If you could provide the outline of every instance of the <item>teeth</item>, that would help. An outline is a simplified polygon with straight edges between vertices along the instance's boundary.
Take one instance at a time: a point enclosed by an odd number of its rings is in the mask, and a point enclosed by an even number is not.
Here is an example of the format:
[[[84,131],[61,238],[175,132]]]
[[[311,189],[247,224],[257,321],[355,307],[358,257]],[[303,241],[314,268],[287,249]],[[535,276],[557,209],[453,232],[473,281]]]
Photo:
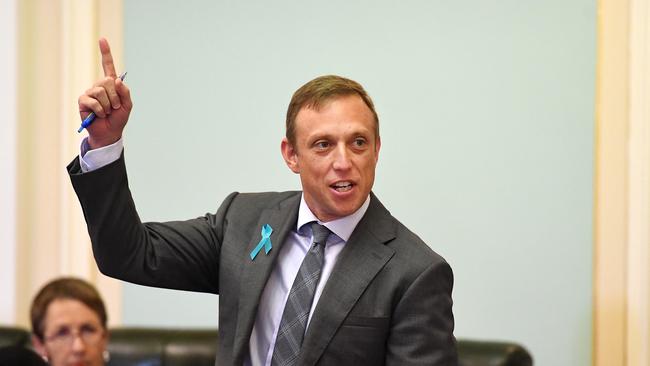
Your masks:
[[[351,189],[352,187],[352,183],[348,182],[339,182],[332,185],[332,187],[336,190],[340,192],[347,191]]]

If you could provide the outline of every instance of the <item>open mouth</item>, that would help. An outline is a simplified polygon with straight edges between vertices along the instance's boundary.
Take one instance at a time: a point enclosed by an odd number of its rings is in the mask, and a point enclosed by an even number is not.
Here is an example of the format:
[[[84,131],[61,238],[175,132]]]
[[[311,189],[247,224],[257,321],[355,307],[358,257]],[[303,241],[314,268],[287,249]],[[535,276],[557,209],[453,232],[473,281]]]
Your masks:
[[[332,184],[331,186],[329,186],[338,192],[346,192],[351,190],[354,185],[353,183],[346,181],[343,181]]]

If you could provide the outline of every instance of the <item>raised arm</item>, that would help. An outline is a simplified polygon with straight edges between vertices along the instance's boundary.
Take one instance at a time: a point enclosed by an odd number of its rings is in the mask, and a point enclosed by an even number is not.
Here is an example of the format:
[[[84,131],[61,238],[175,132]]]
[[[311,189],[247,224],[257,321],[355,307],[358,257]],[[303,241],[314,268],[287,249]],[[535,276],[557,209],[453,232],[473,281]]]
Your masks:
[[[112,144],[121,138],[123,130],[127,122],[133,105],[130,95],[130,90],[122,80],[117,76],[109,44],[106,39],[102,38],[99,41],[104,77],[96,82],[78,98],[80,116],[83,121],[91,112],[95,113],[96,117],[93,123],[87,129],[89,134],[88,143],[91,149],[95,149]]]
[[[93,247],[93,253],[99,268],[104,274],[127,281],[144,285],[194,291],[217,293],[220,247],[222,239],[223,215],[227,211],[228,203],[215,215],[208,215],[192,220],[163,223],[141,223],[129,187],[124,159],[118,155],[117,159],[95,169],[83,170],[80,159],[75,158],[67,167],[71,180],[82,207]],[[92,150],[112,144],[121,138],[123,130],[127,122],[132,105],[128,87],[117,77],[108,41],[100,39],[99,44],[105,76],[79,97],[79,109],[82,120],[93,111],[97,117],[87,129],[89,134],[88,143]]]

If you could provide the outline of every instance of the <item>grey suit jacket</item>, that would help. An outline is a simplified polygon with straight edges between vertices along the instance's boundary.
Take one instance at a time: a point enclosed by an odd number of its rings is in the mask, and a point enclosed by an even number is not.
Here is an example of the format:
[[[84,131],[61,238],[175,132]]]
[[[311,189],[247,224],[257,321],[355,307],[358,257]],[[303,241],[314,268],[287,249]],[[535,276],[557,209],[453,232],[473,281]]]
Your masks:
[[[84,212],[96,260],[100,270],[108,276],[143,285],[219,294],[219,345],[217,365],[241,365],[246,354],[261,295],[287,234],[295,228],[301,192],[241,194],[232,192],[215,212],[192,220],[161,223],[141,223],[129,190],[123,155],[119,160],[98,170],[82,174],[77,158],[70,163],[68,171]],[[451,297],[453,278],[450,266],[388,212],[373,194],[369,207],[341,253],[316,307],[303,344],[298,365],[458,365]],[[262,252],[252,261],[249,255],[261,238],[260,230],[265,223],[274,228],[271,238],[274,247],[267,256]]]

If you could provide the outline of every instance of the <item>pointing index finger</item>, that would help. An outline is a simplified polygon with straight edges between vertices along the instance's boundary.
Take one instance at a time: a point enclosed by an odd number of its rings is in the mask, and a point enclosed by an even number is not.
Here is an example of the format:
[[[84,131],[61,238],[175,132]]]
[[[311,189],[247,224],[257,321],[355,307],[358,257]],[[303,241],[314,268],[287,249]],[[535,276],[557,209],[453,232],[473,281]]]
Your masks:
[[[115,79],[117,76],[114,65],[112,56],[108,42],[104,37],[99,40],[99,46],[101,54],[102,60],[102,65],[105,76],[109,76]]]

